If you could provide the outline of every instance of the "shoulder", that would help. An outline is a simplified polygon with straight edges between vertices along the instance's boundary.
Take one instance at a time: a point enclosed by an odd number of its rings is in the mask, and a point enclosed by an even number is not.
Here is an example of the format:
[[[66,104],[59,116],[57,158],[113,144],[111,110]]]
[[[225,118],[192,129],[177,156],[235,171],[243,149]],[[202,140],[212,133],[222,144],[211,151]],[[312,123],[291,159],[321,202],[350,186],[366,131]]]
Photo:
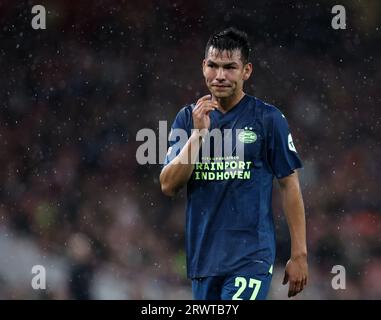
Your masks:
[[[279,108],[269,103],[262,101],[261,99],[255,98],[256,100],[256,107],[260,109],[262,112],[264,116],[265,120],[273,120],[280,117],[283,118],[285,118],[284,114],[283,114]]]
[[[172,128],[182,128],[187,129],[187,130],[193,126],[192,117],[192,111],[194,107],[194,104],[188,104],[184,106],[178,111],[172,126]]]
[[[265,130],[269,130],[271,132],[276,128],[286,128],[288,127],[288,123],[286,118],[282,111],[277,107],[269,103],[263,101],[255,97],[256,101],[256,107],[261,116]]]
[[[192,111],[195,105],[193,102],[192,104],[188,104],[181,107],[179,111],[177,113],[176,117],[176,121],[185,121],[192,117]]]
[[[192,114],[192,112],[195,106],[195,103],[191,103],[193,104],[189,104],[185,105],[178,111],[177,116],[179,116],[185,118],[189,118]]]

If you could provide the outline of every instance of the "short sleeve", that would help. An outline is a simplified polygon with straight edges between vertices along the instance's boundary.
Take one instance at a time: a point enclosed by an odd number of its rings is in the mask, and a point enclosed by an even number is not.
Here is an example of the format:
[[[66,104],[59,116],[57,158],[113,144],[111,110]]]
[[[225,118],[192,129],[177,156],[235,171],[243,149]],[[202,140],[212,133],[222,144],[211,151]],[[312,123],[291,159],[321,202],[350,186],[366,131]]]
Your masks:
[[[278,109],[274,108],[268,115],[267,140],[267,152],[269,164],[275,176],[279,179],[287,176],[293,173],[295,169],[302,168],[303,166],[294,144],[287,120],[283,114]]]
[[[169,147],[166,155],[164,160],[163,167],[169,163],[179,154],[181,150],[184,146],[190,135],[190,129],[192,124],[190,124],[190,120],[188,107],[183,107],[178,113],[173,123],[168,137]]]

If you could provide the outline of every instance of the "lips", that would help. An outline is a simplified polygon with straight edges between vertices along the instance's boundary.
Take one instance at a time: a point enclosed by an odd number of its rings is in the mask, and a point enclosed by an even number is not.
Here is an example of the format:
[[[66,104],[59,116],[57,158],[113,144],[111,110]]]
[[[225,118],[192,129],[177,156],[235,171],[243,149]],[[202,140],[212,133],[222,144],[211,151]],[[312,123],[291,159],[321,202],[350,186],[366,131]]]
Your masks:
[[[227,85],[212,85],[213,87],[220,88],[228,88],[231,86]]]

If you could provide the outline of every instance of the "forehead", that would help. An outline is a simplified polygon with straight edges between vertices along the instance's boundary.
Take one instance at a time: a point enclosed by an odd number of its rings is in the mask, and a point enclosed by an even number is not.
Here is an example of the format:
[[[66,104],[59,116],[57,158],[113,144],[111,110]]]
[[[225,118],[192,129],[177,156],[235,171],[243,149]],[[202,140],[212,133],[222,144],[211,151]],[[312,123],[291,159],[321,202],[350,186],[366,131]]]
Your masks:
[[[237,64],[242,63],[241,57],[241,53],[239,49],[231,50],[233,51],[224,50],[220,50],[211,46],[208,50],[207,54],[205,58],[207,60],[211,60],[215,62],[228,63],[236,62]]]

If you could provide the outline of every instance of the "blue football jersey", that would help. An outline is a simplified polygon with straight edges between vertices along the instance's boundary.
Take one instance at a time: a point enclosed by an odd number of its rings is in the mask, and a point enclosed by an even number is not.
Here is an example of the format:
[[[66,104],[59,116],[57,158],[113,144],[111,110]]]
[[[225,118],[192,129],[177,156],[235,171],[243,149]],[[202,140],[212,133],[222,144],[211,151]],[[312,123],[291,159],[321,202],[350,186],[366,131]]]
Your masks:
[[[199,157],[187,186],[186,228],[187,273],[189,278],[228,275],[252,266],[267,273],[275,259],[275,235],[272,208],[272,198],[273,178],[283,178],[293,173],[295,169],[301,168],[302,164],[294,145],[287,121],[279,109],[252,96],[245,95],[236,106],[225,113],[215,110],[210,113],[211,125],[211,132],[216,129],[221,131],[223,139],[231,139],[231,149],[210,142],[207,153],[203,152],[204,144],[200,150]],[[189,137],[193,128],[192,111],[196,105],[192,104],[181,109],[175,119],[171,129],[184,129]],[[167,164],[180,152],[179,139],[170,135],[170,147],[163,166]],[[244,150],[243,154],[236,151]]]

